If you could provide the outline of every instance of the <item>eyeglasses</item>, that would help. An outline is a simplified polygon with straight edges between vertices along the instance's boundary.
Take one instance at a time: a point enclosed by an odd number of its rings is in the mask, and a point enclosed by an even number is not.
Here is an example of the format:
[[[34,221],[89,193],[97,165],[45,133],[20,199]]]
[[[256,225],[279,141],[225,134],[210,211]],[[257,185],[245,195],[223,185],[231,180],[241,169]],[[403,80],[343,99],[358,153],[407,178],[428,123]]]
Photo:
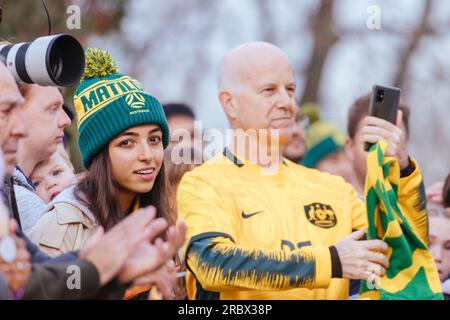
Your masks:
[[[299,125],[302,129],[306,129],[309,125],[310,124],[310,120],[308,116],[303,114],[299,115],[296,120],[297,125]]]

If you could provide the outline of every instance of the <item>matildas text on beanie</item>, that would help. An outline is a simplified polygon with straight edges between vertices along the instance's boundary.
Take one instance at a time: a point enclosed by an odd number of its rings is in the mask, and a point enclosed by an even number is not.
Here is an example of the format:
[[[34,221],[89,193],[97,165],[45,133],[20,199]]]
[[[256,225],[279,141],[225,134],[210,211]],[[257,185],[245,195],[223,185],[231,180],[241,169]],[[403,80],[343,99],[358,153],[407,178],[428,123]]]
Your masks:
[[[155,124],[161,128],[163,135],[163,147],[167,147],[169,143],[169,131],[168,126],[161,103],[154,97],[144,91],[140,83],[136,80],[119,72],[115,63],[108,52],[98,49],[87,49],[86,54],[86,64],[84,73],[81,83],[75,91],[74,102],[78,117],[79,146],[83,161],[83,165],[88,168],[93,158],[112,140],[122,132],[132,127],[149,124]]]

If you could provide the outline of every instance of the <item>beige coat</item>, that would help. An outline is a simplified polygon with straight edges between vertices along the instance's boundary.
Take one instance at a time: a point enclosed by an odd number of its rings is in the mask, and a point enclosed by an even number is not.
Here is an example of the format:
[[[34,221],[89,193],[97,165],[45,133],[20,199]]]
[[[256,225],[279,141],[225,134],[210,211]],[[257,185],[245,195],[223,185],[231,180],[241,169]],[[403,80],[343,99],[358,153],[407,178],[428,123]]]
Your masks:
[[[92,218],[77,207],[69,203],[62,202],[54,204],[52,211],[51,210],[42,215],[36,225],[32,228],[28,234],[31,241],[38,245],[41,250],[51,256],[55,256],[63,254],[67,252],[81,249],[85,244],[86,240],[92,235],[96,227],[95,223]]]

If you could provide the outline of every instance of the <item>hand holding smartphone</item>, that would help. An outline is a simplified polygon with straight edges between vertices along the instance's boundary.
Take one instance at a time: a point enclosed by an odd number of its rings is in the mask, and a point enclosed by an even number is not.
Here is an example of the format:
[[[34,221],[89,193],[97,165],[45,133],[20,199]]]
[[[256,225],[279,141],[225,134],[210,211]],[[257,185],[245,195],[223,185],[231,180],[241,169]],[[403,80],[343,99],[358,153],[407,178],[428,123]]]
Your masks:
[[[383,119],[388,121],[396,125],[397,114],[400,95],[401,90],[399,88],[386,86],[374,85],[372,89],[372,94],[369,107],[369,115]],[[368,151],[373,144],[365,142],[364,145],[364,150]]]

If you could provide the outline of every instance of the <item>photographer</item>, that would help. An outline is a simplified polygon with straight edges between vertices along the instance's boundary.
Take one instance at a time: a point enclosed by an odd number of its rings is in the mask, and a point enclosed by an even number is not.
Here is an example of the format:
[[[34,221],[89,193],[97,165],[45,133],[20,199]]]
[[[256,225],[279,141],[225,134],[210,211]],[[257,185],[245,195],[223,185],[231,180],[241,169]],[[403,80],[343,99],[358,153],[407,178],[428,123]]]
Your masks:
[[[25,234],[35,225],[46,205],[36,193],[34,187],[30,181],[29,177],[35,165],[41,161],[48,159],[56,150],[58,144],[61,143],[64,136],[64,128],[70,125],[71,121],[63,109],[63,98],[58,89],[54,87],[44,87],[37,84],[22,84],[18,86],[25,101],[22,112],[24,125],[27,129],[29,134],[21,139],[18,144],[17,155],[17,166],[13,174],[14,188],[21,225],[22,229]]]

